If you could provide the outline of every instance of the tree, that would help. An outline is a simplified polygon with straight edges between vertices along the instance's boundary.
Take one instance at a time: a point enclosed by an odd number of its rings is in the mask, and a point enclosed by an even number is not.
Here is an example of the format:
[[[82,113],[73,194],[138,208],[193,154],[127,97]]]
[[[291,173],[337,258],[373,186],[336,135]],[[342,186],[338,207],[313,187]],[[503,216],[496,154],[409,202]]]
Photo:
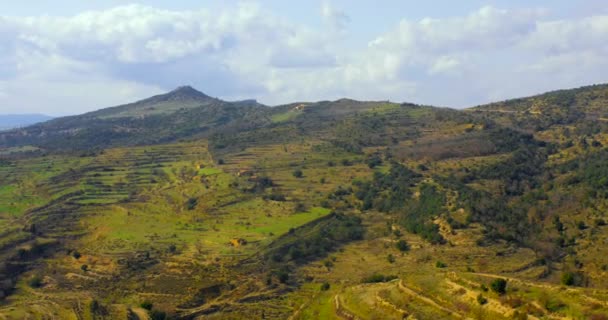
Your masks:
[[[408,251],[410,248],[408,243],[404,240],[399,240],[396,244],[397,249],[401,251],[402,252]]]
[[[152,310],[153,306],[153,303],[147,300],[146,300],[144,301],[140,304],[141,309],[142,308],[148,310]]]
[[[391,254],[390,253],[387,257],[388,262],[390,263],[394,263],[395,261],[395,259],[393,255]]]
[[[294,170],[292,174],[293,174],[293,176],[297,178],[302,178],[303,176],[303,172],[301,171],[303,170],[297,169],[295,170]]]
[[[563,273],[561,278],[561,282],[563,285],[570,286],[574,285],[575,279],[574,274],[571,272],[567,272]]]
[[[33,288],[40,288],[42,285],[43,284],[42,279],[43,278],[38,275],[34,275],[28,282],[28,285]]]
[[[321,286],[321,291],[325,291],[329,290],[330,286],[331,285],[327,282],[324,282]]]
[[[490,286],[492,290],[500,295],[502,295],[506,293],[507,281],[504,279],[498,278],[500,279],[496,279],[491,282]]]

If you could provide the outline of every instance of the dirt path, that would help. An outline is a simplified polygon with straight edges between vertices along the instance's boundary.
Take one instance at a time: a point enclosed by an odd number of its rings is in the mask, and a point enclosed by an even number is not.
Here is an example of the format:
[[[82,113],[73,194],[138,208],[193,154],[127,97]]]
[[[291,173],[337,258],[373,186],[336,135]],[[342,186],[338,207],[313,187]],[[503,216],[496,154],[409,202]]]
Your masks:
[[[136,315],[139,320],[149,320],[150,318],[148,313],[145,309],[141,308],[132,308],[131,311]]]

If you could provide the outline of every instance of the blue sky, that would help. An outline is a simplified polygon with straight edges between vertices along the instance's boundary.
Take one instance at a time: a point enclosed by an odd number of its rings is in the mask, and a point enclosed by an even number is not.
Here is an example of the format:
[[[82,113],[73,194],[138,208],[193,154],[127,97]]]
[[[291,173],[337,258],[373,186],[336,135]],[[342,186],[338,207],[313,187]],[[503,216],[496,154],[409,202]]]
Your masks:
[[[561,88],[608,82],[608,9],[603,0],[578,1],[555,0],[467,1],[440,0],[430,1],[348,1],[344,0],[294,1],[141,1],[97,0],[19,1],[0,0],[0,113],[23,113],[34,112],[58,115],[74,114],[128,102],[166,91],[183,84],[189,84],[210,95],[229,100],[252,98],[271,105],[297,101],[309,101],[349,97],[357,99],[404,101],[454,107],[459,108]]]

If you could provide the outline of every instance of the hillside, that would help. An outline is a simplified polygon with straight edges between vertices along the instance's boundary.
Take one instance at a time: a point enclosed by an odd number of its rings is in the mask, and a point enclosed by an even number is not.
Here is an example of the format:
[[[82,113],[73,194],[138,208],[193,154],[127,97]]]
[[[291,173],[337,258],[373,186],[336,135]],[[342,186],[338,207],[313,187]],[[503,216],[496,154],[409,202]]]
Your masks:
[[[21,147],[29,145],[43,149],[86,150],[122,145],[142,145],[175,141],[182,138],[202,137],[207,136],[220,129],[227,130],[238,130],[266,123],[267,108],[254,101],[236,102],[228,102],[210,97],[185,85],[167,93],[129,104],[100,110],[81,115],[59,118],[39,124],[6,132],[0,133],[0,146],[9,147]]]
[[[608,313],[607,248],[608,169],[607,84],[549,93],[461,110],[411,104],[343,99],[268,107],[254,101],[228,102],[209,97],[188,87],[130,104],[48,122],[0,134],[0,302],[0,318],[14,319],[46,317],[85,319],[463,319],[602,319]]]

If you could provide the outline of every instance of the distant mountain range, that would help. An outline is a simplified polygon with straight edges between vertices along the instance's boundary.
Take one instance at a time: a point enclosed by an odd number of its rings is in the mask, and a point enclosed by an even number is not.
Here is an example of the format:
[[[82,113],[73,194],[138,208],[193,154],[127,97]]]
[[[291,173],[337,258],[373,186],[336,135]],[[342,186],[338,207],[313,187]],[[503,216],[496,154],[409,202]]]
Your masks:
[[[4,115],[0,114],[0,130],[5,130],[27,126],[37,123],[46,121],[52,119],[53,117],[41,114],[8,114]]]

